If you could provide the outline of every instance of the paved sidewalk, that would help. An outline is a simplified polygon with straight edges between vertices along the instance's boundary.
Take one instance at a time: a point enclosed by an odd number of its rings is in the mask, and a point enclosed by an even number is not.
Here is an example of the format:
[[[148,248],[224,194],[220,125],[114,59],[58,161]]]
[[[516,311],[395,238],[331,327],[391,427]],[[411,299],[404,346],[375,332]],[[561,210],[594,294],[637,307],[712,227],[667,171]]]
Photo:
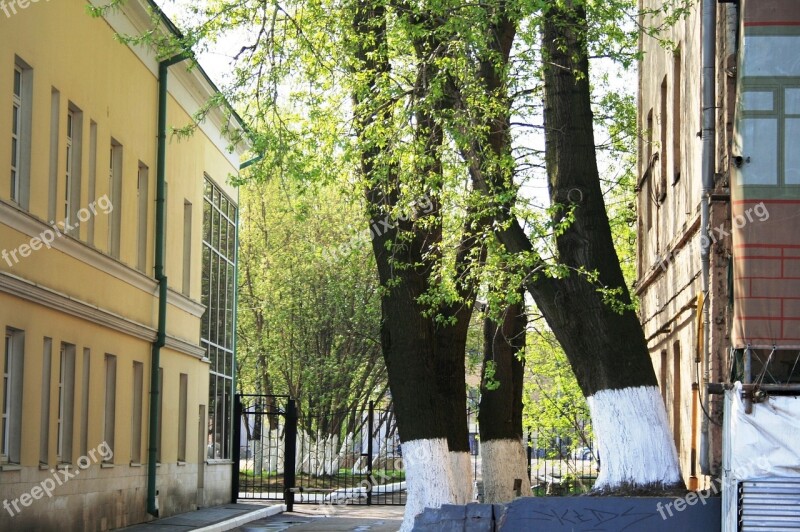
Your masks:
[[[283,512],[286,506],[282,504],[273,504],[269,505],[257,504],[227,504],[183,513],[120,529],[116,529],[116,532],[184,532],[188,531],[207,532],[220,532],[230,530],[250,522]]]
[[[404,506],[325,506],[299,505],[295,504],[295,512],[286,512],[250,522],[235,529],[236,532],[278,532],[282,531],[297,532],[397,532],[401,525],[404,511]]]

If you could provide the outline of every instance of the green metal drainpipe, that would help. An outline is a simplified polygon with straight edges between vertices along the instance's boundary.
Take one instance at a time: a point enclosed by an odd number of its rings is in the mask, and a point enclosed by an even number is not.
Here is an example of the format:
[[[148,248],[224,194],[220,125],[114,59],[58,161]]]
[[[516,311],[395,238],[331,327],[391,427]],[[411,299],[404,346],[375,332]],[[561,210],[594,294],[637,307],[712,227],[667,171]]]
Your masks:
[[[180,54],[159,63],[158,74],[158,112],[157,157],[156,211],[154,275],[159,287],[157,337],[152,347],[150,381],[149,441],[148,450],[147,493],[147,512],[157,518],[159,514],[157,501],[156,478],[156,459],[159,442],[157,433],[159,412],[158,407],[160,393],[159,384],[160,350],[165,345],[166,335],[167,288],[167,278],[164,271],[165,257],[165,219],[166,215],[165,202],[166,119],[167,107],[167,79],[169,66],[191,58],[189,54]]]

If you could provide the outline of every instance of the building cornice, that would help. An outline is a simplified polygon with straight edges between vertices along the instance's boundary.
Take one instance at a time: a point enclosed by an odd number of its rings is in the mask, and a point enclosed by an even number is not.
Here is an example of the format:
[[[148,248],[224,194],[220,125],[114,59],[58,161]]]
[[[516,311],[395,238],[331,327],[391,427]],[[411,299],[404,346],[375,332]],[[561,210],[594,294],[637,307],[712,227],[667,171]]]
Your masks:
[[[0,292],[43,306],[49,309],[75,317],[147,342],[153,342],[156,338],[156,330],[150,327],[64,294],[16,276],[7,272],[0,272]],[[201,359],[205,356],[205,350],[200,346],[179,338],[168,335],[166,342],[167,347],[182,353]]]

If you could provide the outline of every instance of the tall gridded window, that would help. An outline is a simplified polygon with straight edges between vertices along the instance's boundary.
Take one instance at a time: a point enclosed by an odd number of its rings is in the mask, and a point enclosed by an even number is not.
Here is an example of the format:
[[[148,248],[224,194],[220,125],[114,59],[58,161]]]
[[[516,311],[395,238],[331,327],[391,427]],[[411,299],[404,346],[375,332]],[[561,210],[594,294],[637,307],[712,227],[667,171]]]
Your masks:
[[[22,402],[23,398],[22,389],[23,382],[24,332],[16,329],[6,328],[5,333],[5,345],[2,354],[2,366],[3,370],[2,385],[2,393],[0,397],[0,463],[20,464],[22,412]]]
[[[13,74],[11,146],[10,184],[10,199],[27,210],[30,184],[30,179],[32,96],[32,69],[19,58],[15,58],[15,62]]]
[[[236,235],[236,205],[205,175],[203,211],[202,302],[206,307],[201,326],[201,340],[211,364],[209,398],[209,425],[206,457],[210,459],[230,459],[234,359],[233,340],[234,293],[236,265],[235,249]]]

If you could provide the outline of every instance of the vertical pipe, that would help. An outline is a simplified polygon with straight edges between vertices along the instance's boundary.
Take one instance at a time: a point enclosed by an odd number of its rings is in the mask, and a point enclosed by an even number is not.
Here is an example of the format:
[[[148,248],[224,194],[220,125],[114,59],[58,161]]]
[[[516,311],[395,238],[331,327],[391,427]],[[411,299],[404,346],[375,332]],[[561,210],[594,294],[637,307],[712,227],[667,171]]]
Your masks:
[[[165,236],[166,218],[165,195],[166,125],[167,101],[167,79],[169,66],[190,58],[188,54],[180,54],[160,62],[158,69],[158,106],[157,129],[157,170],[154,275],[158,285],[158,316],[156,341],[152,344],[150,380],[149,430],[147,481],[147,512],[155,517],[159,515],[156,485],[156,460],[158,445],[158,407],[160,394],[159,383],[160,352],[166,343],[167,279],[164,269],[165,261]]]
[[[716,149],[715,127],[716,113],[716,42],[717,4],[716,0],[703,0],[702,5],[702,106],[703,112],[702,135],[702,184],[701,207],[701,251],[702,289],[704,296],[703,317],[703,385],[702,394],[704,403],[710,413],[708,386],[710,379],[710,242],[709,234],[710,216],[710,198],[714,185]],[[700,455],[701,474],[710,475],[709,444],[709,418],[704,415],[701,428]]]

